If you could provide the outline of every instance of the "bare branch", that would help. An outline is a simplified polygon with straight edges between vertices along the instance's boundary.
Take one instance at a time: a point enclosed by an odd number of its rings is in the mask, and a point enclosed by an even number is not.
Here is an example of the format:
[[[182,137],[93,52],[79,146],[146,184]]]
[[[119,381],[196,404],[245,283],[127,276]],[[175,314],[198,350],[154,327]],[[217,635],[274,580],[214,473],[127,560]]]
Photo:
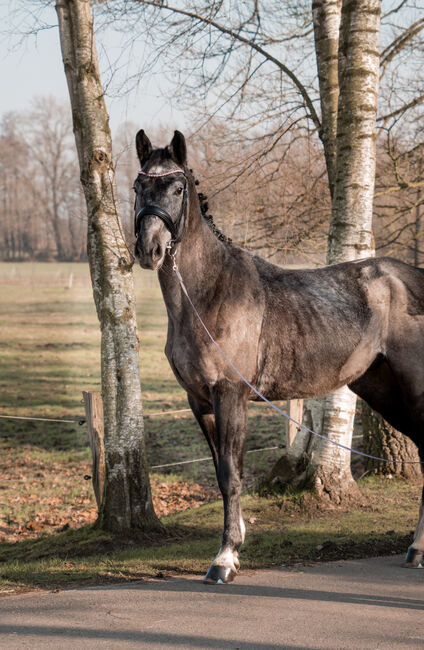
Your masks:
[[[178,8],[170,5],[158,4],[156,0],[135,0],[135,2],[145,5],[165,10],[182,15],[214,28],[220,32],[241,43],[248,46],[263,56],[268,61],[276,65],[285,75],[289,77],[300,93],[309,111],[309,115],[318,131],[321,127],[321,123],[315,109],[312,101],[305,87],[294,73],[280,61],[264,49],[253,40],[248,39],[234,30],[230,29],[210,18],[197,13],[196,12]]]
[[[388,65],[401,50],[405,48],[408,43],[424,28],[424,18],[421,18],[410,26],[401,34],[395,38],[393,42],[382,51],[380,57],[380,66],[382,69],[381,77],[383,75]]]

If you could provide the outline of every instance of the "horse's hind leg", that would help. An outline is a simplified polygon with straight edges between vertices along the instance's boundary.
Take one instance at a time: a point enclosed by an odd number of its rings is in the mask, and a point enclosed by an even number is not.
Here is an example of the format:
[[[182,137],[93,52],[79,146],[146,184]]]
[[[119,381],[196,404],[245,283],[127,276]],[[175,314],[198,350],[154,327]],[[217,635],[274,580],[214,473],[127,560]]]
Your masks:
[[[414,541],[408,549],[404,566],[410,568],[422,568],[422,564],[421,564],[424,552],[424,489],[423,487],[418,523],[414,535]],[[424,446],[420,444],[419,453],[422,464],[420,468],[424,469]]]
[[[217,383],[213,390],[213,403],[216,431],[212,432],[211,423],[202,413],[195,414],[208,440],[214,456],[218,483],[222,494],[224,506],[224,528],[221,546],[205,577],[204,582],[214,584],[227,583],[232,581],[236,575],[239,568],[238,551],[244,540],[245,527],[241,514],[241,506],[240,502],[243,456],[247,426],[247,391],[244,386],[224,380]]]
[[[424,378],[421,366],[417,369],[412,362],[402,363],[396,358],[389,361],[381,356],[374,363],[363,376],[350,385],[350,388],[366,401],[394,427],[409,437],[418,445],[420,458],[424,470]],[[424,551],[424,489],[420,508],[418,524],[415,533],[413,542],[408,550],[404,566],[414,568],[420,567]],[[407,360],[413,356],[419,359],[423,356],[417,348],[414,355],[408,355]]]
[[[424,467],[424,361],[424,325],[422,325],[418,342],[412,335],[408,337],[406,332],[405,338],[407,342],[405,353],[402,357],[400,345],[391,354],[389,361],[393,367],[393,371],[401,388],[403,401],[407,415],[398,428],[412,439],[418,445],[422,471]],[[420,568],[424,550],[424,491],[423,491],[419,515],[419,519],[413,542],[408,550],[404,566],[412,568]]]
[[[363,376],[351,384],[350,388],[386,419],[392,426],[406,435],[419,445],[420,457],[424,462],[424,447],[418,442],[424,439],[424,422],[423,385],[422,381],[414,390],[410,390],[419,377],[409,377],[407,382],[404,374],[394,371],[388,361],[381,354]],[[405,562],[406,567],[419,567],[421,562],[424,550],[424,490],[420,509],[419,520],[412,544],[408,550]]]
[[[404,566],[408,568],[422,568],[421,562],[423,557],[424,549],[424,490],[423,488],[422,500],[419,512],[419,519],[417,527],[415,531],[413,542],[409,548],[406,557]]]

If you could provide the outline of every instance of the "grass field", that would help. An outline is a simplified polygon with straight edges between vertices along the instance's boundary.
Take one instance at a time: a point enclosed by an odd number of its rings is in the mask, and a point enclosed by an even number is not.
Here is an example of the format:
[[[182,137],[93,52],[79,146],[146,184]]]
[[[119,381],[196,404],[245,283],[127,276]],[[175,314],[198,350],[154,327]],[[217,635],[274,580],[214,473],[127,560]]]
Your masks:
[[[0,304],[1,351],[0,360],[0,414],[57,418],[83,418],[82,390],[99,389],[99,329],[92,298],[88,267],[81,264],[0,264],[1,299]],[[138,323],[140,331],[140,370],[149,458],[151,465],[162,464],[208,455],[208,448],[199,431],[191,413],[150,417],[150,413],[188,409],[186,395],[174,378],[163,351],[166,337],[166,313],[155,274],[136,269]],[[88,459],[85,426],[4,421],[1,427],[11,446],[26,444],[59,455],[65,450],[74,449]],[[249,448],[283,442],[284,424],[259,405],[251,405],[252,421]],[[205,483],[215,479],[209,463],[181,468],[182,474]],[[247,459],[247,464],[262,469],[276,457],[277,452],[260,458]],[[73,287],[68,289],[70,272],[73,274]]]
[[[214,472],[210,462],[185,466],[152,476],[155,505],[159,514],[174,513],[165,519],[171,536],[159,545],[143,541],[142,551],[130,545],[120,550],[112,538],[89,527],[97,515],[91,485],[84,477],[91,472],[85,425],[0,418],[0,560],[3,591],[38,586],[56,586],[82,580],[130,579],[172,570],[203,571],[217,548],[222,518],[221,504],[204,504],[216,495]],[[0,415],[79,420],[83,416],[82,391],[99,389],[99,328],[93,304],[88,269],[84,264],[4,264],[0,265]],[[362,483],[365,504],[348,513],[326,513],[300,508],[299,499],[260,499],[250,494],[244,497],[249,535],[242,557],[245,567],[352,554],[404,550],[418,511],[419,486],[401,481],[373,479]],[[185,394],[175,380],[163,354],[166,332],[166,315],[155,274],[136,269],[137,309],[141,343],[140,364],[147,448],[151,466],[210,455],[191,413],[169,414],[165,413],[188,407]],[[274,445],[284,441],[284,422],[258,404],[250,407],[248,449]],[[279,450],[246,456],[246,484],[248,488],[278,458]],[[202,506],[195,510],[184,510],[193,505]],[[322,551],[315,549],[327,541]]]

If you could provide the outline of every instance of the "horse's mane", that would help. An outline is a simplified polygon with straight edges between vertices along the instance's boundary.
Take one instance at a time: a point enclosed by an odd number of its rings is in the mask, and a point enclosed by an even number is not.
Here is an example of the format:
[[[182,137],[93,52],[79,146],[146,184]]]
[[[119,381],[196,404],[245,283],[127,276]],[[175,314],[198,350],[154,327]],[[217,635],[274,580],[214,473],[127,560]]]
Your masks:
[[[209,207],[206,195],[201,192],[197,192],[199,200],[200,208],[202,216],[206,221],[208,225],[217,238],[222,241],[228,243],[232,244],[232,239],[226,235],[219,229],[215,223],[211,214],[208,214]],[[194,176],[192,168],[189,172],[193,175],[195,185],[198,186],[199,182]]]

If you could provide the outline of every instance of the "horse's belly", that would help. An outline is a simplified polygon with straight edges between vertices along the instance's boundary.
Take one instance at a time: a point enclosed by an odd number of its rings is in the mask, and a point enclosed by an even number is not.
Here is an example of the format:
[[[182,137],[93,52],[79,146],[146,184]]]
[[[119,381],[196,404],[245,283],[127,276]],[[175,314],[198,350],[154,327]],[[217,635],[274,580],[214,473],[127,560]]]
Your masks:
[[[257,389],[269,399],[288,399],[318,397],[326,395],[341,387],[350,383],[364,374],[375,358],[378,351],[378,347],[372,337],[364,336],[357,345],[347,345],[342,349],[335,351],[332,345],[311,346],[303,345],[289,352],[284,345],[280,351],[274,350],[263,363],[262,370],[258,378]]]

